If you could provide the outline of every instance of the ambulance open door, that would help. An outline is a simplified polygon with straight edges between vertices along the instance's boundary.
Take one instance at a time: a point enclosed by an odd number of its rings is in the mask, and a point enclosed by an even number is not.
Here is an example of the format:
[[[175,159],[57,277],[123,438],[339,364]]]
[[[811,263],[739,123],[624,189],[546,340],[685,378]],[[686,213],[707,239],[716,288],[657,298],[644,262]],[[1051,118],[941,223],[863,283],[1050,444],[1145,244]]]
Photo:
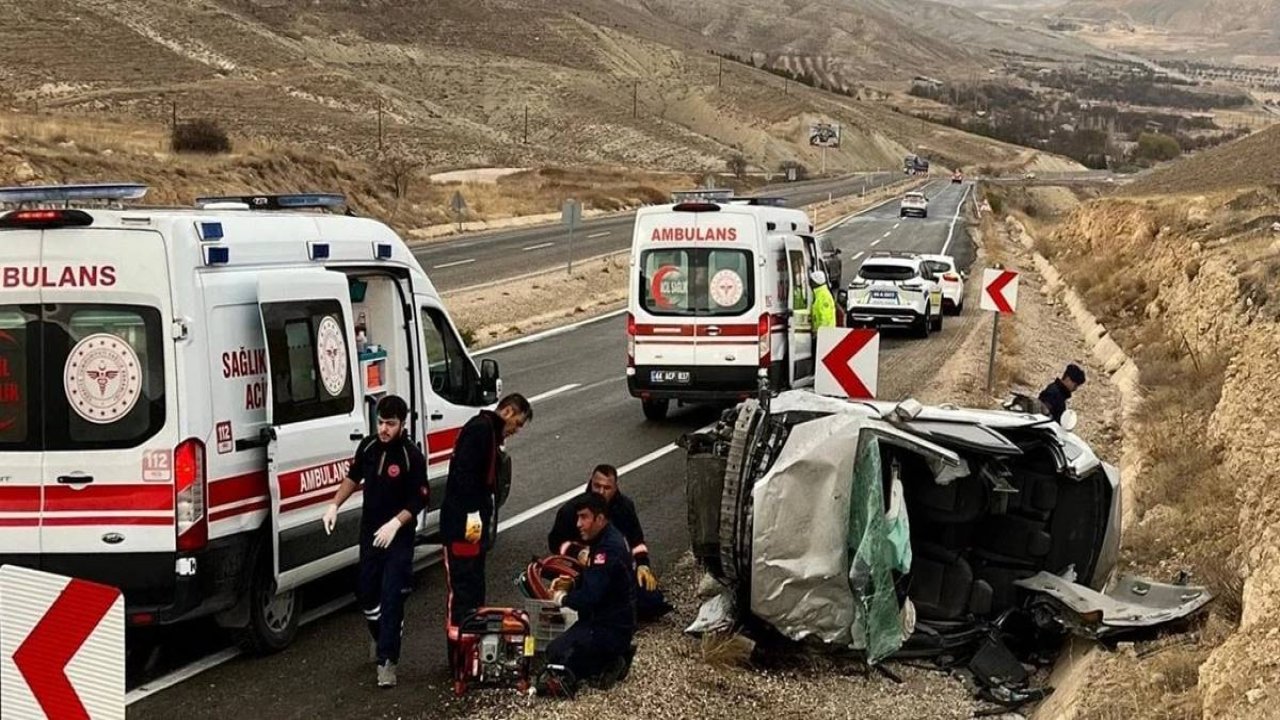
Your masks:
[[[350,458],[365,435],[365,420],[355,370],[358,366],[348,280],[345,274],[318,269],[267,271],[258,275],[258,297],[268,358],[269,396],[267,404],[268,475],[277,592],[283,592],[353,561],[357,552],[361,502],[359,492],[344,504],[333,534],[325,534],[321,518],[347,473]]]
[[[815,342],[811,319],[813,292],[809,281],[810,264],[803,240],[800,236],[787,236],[785,244],[791,292],[787,340],[787,358],[789,386],[793,388],[812,384],[815,369],[814,362]]]

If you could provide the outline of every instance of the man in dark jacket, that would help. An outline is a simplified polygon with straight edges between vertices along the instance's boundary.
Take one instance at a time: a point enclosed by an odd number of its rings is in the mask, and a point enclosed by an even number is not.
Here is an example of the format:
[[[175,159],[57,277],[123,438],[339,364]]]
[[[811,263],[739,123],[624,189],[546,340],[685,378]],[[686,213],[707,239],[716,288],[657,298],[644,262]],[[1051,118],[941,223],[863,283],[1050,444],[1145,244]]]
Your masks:
[[[1044,404],[1047,414],[1056,422],[1060,422],[1063,415],[1067,409],[1067,403],[1077,389],[1085,383],[1085,373],[1079,366],[1073,363],[1068,365],[1062,377],[1055,380],[1040,393],[1039,400]]]
[[[607,502],[599,494],[587,493],[574,500],[574,510],[579,537],[586,547],[588,562],[575,587],[566,587],[566,579],[558,580],[553,585],[555,603],[578,612],[578,620],[563,634],[551,642],[547,649],[548,668],[562,668],[568,671],[562,678],[568,684],[571,695],[578,681],[603,677],[616,680],[625,677],[632,654],[631,644],[636,627],[634,602],[635,582],[633,577],[631,552],[621,531],[610,523]]]
[[[521,395],[513,394],[501,399],[495,411],[483,410],[463,427],[454,447],[440,517],[440,528],[444,549],[448,599],[449,627],[454,628],[467,617],[485,604],[485,555],[492,545],[497,532],[495,513],[499,451],[505,439],[513,436],[534,416],[529,402]]]
[[[359,568],[357,597],[366,618],[377,663],[377,686],[385,688],[396,686],[396,666],[400,657],[404,599],[411,580],[415,530],[418,516],[427,505],[429,492],[426,457],[404,432],[409,407],[401,397],[389,395],[379,401],[376,410],[378,418],[377,435],[363,440],[353,457],[347,475],[321,520],[327,535],[332,533],[338,521],[339,508],[359,487],[363,486],[363,502],[359,533]]]
[[[658,586],[658,580],[652,569],[649,551],[634,502],[619,490],[617,469],[611,465],[601,464],[594,469],[583,493],[596,493],[605,499],[608,510],[610,525],[620,531],[628,543],[635,568],[635,577],[637,585],[636,610],[639,619],[643,621],[658,619],[672,610]],[[576,524],[576,498],[567,502],[558,510],[553,527],[548,536],[549,551],[582,559],[585,548]]]

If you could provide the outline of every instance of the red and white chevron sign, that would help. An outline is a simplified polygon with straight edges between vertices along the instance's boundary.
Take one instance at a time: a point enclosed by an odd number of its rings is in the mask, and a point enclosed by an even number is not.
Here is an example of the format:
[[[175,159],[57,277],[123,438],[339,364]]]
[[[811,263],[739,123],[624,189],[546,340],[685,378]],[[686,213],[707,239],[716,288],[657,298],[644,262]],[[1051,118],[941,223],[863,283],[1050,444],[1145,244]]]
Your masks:
[[[125,720],[124,598],[117,588],[6,564],[0,568],[0,720]]]
[[[1018,273],[1014,271],[988,268],[984,270],[983,283],[983,289],[980,299],[980,309],[993,311],[1003,314],[1012,314],[1016,312],[1018,285]]]

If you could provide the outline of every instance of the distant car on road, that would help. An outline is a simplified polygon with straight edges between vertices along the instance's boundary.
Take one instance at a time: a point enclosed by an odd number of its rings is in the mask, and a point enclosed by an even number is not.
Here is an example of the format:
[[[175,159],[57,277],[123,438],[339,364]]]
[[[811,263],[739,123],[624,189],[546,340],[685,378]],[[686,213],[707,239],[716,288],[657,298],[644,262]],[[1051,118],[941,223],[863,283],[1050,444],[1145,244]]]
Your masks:
[[[960,315],[963,310],[965,291],[964,282],[966,278],[966,273],[959,270],[953,257],[944,255],[923,255],[925,265],[938,279],[942,294],[942,309],[945,314],[952,315]]]
[[[964,182],[964,173],[958,170],[953,173],[951,179],[951,183],[956,184],[960,184]]]
[[[900,202],[900,218],[904,218],[910,215],[912,215],[922,218],[928,218],[928,200],[924,193],[916,191],[906,193]]]
[[[943,319],[943,299],[941,289],[936,276],[921,256],[907,253],[877,252],[868,257],[849,286],[846,309],[846,324],[851,327],[906,326],[912,328],[918,337],[927,337],[930,332],[941,331]]]

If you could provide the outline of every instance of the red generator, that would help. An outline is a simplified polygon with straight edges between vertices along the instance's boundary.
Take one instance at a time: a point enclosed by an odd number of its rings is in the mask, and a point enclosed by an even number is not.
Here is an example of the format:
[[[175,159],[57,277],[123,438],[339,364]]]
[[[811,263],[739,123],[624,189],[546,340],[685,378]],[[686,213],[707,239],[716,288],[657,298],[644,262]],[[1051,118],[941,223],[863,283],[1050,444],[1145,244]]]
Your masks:
[[[471,685],[514,687],[518,692],[526,693],[530,686],[530,666],[534,651],[534,641],[528,616],[524,611],[512,608],[482,608],[455,627],[448,627],[450,662],[453,672],[454,694],[461,697]]]

